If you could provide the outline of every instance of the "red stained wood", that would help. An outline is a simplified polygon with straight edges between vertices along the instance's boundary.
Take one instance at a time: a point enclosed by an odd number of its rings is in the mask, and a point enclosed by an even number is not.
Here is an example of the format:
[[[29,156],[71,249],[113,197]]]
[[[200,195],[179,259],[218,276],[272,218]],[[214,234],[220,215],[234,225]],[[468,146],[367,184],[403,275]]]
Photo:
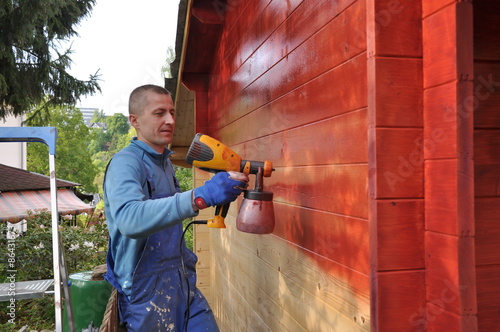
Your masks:
[[[392,332],[409,331],[423,331],[425,327],[425,271],[410,271],[408,272],[394,272],[378,273],[377,277],[376,286],[378,289],[378,295],[376,300],[376,304],[378,312],[378,325],[376,331]]]
[[[375,61],[375,77],[376,95],[374,103],[375,111],[375,126],[421,127],[423,120],[423,96],[421,92],[422,88],[422,61],[418,59],[384,58],[377,58]]]
[[[273,234],[281,237],[297,245],[355,270],[366,275],[369,275],[368,234],[368,221],[361,219],[348,217],[316,210],[283,204],[275,203],[274,206],[276,218],[276,226]]]
[[[424,87],[426,88],[459,79],[462,80],[472,80],[473,74],[472,49],[472,4],[468,2],[459,2],[459,3],[445,7],[434,14],[424,19],[423,24],[424,62],[424,72],[428,74],[424,76]]]
[[[474,236],[473,200],[473,173],[470,160],[438,160],[426,162],[426,229],[448,234]]]
[[[421,1],[382,0],[374,2],[374,7],[371,11],[369,18],[371,25],[375,31],[375,38],[374,55],[379,56],[383,55],[411,57],[422,57],[422,52]]]
[[[500,112],[498,112],[500,105],[500,91],[499,87],[500,83],[500,64],[491,61],[489,62],[477,62],[473,65],[475,70],[474,79],[473,95],[474,97],[474,126],[477,128],[500,128]]]
[[[428,16],[435,13],[436,12],[453,3],[457,3],[457,0],[422,0],[422,17],[426,18]]]
[[[424,119],[425,123],[424,130],[425,137],[423,142],[424,146],[425,160],[431,159],[454,158],[472,155],[472,127],[473,117],[472,82],[455,81],[441,85],[425,90],[424,94],[425,104]]]
[[[476,265],[490,265],[495,264],[500,265],[500,221],[500,197],[492,197],[476,198],[475,203],[475,222],[476,230],[475,243]],[[500,292],[497,292],[497,297],[500,293]],[[480,285],[480,281],[478,281],[478,285]]]
[[[261,119],[261,127],[251,121],[247,123],[239,122],[240,132],[237,126],[231,126],[231,130],[221,130],[225,137],[229,137],[228,144],[245,159],[256,160],[271,160],[275,167],[283,167],[344,164],[358,164],[367,162],[366,110],[360,110],[325,120],[315,122],[309,125],[301,126],[273,135],[264,137],[260,139],[255,139],[245,143],[233,145],[235,141],[241,139],[241,134],[265,131],[277,131],[281,128],[293,128],[300,118],[307,118],[306,112],[302,112],[294,117],[291,115],[281,118],[277,115],[271,117],[262,124]]]
[[[467,332],[478,331],[477,325],[477,317],[474,315],[460,315],[444,310],[442,306],[443,301],[437,299],[427,304],[426,332],[441,332],[446,331]]]
[[[219,121],[221,126],[277,98],[347,60],[364,50],[363,35],[353,35],[345,32],[358,30],[362,25],[364,11],[362,6],[357,3],[346,11],[344,15],[332,21],[324,28],[320,30],[300,45],[300,34],[307,32],[311,34],[320,28],[321,16],[310,21],[313,25],[307,25],[309,29],[303,29],[303,25],[296,25],[293,21],[281,26],[273,33],[273,37],[266,40],[233,76],[233,79],[219,89],[212,100],[211,109],[215,112],[217,117],[231,117]],[[338,77],[327,82],[362,82],[367,78],[362,77]],[[295,18],[303,20],[305,18],[298,16],[299,8],[288,20]],[[355,68],[350,73],[359,72],[362,76],[363,68]],[[319,11],[318,6],[311,6]]]
[[[487,165],[496,164],[500,163],[500,128],[494,130],[476,130],[474,133],[474,160],[476,164],[483,165]]]
[[[375,234],[371,234],[371,241],[374,241],[376,248],[371,252],[378,257],[371,259],[377,262],[377,271],[391,271],[415,269],[422,269],[425,267],[424,228],[424,204],[423,200],[397,200],[380,200],[376,201],[376,208],[377,224],[375,228]]]
[[[479,331],[496,331],[500,325],[500,301],[498,301],[500,292],[500,265],[496,265],[486,266],[478,266],[476,272],[477,283],[478,311],[478,323]]]
[[[367,167],[364,165],[347,165],[344,166],[289,167],[277,169],[273,174],[271,178],[265,180],[265,188],[273,192],[275,201],[317,210],[321,210],[346,216],[350,216],[362,218],[367,218],[368,214],[367,207],[367,191],[366,181]]]
[[[372,167],[370,172],[370,179],[376,184],[370,190],[370,196],[374,198],[412,198],[423,197],[423,163],[424,165],[422,150],[419,144],[422,139],[422,129],[388,129],[382,128],[372,130],[372,135],[369,144],[375,155]]]
[[[290,92],[283,96],[273,93],[263,93],[273,88],[279,89],[275,85],[280,79],[285,79],[286,73],[272,72],[278,76],[270,75],[256,82],[242,92],[241,97],[230,107],[234,111],[225,115],[220,114],[226,118],[220,118],[219,125],[221,127],[261,107],[280,107],[279,112],[285,113],[283,118],[286,122],[288,117],[296,117],[299,112],[301,117],[306,116],[311,117],[307,123],[366,107],[366,105],[366,65],[366,61],[362,55],[353,60],[333,70],[327,72],[297,89],[292,89],[290,84]],[[332,82],[343,82],[333,85],[333,89],[324,89],[324,87],[332,84]],[[265,115],[261,115],[265,121],[260,120],[259,125],[266,127]],[[277,104],[267,105],[270,102]],[[243,123],[247,120],[243,118]]]
[[[428,231],[425,235],[426,249],[426,272],[427,300],[430,302],[442,307],[445,311],[449,311],[458,315],[473,315],[477,313],[476,296],[476,281],[474,267],[474,237],[460,237],[441,234]]]
[[[474,56],[476,60],[500,60],[500,26],[498,23],[498,18],[500,11],[500,2],[493,0],[483,0],[473,2],[474,12]]]

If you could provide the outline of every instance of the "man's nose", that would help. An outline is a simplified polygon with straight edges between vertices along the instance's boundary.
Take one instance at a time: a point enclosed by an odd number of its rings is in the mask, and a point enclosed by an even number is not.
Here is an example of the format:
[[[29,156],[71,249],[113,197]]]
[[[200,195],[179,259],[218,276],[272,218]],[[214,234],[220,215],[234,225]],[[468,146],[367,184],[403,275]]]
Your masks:
[[[169,113],[168,112],[164,118],[164,122],[167,124],[171,124],[175,123],[175,119],[173,115]]]

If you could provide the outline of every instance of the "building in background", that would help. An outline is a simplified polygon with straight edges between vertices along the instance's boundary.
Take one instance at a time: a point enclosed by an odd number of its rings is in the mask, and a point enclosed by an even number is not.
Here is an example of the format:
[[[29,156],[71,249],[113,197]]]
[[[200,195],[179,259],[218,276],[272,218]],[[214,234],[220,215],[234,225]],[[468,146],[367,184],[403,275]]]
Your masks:
[[[26,170],[27,169],[26,154],[26,143],[15,142],[9,143],[3,142],[0,146],[0,164],[6,165]],[[0,120],[0,127],[22,127],[22,123],[24,119],[21,117],[8,116],[5,120]]]

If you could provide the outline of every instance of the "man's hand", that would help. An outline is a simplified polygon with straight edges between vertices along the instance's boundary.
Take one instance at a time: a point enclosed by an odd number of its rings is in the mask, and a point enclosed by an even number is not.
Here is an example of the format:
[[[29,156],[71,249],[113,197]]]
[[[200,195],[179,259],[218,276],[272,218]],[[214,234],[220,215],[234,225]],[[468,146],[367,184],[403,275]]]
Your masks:
[[[229,171],[231,172],[220,172],[215,174],[210,180],[206,181],[204,185],[193,190],[194,202],[197,208],[202,209],[211,206],[217,206],[232,202],[241,194],[242,190],[247,188],[249,179],[247,175],[239,172]]]

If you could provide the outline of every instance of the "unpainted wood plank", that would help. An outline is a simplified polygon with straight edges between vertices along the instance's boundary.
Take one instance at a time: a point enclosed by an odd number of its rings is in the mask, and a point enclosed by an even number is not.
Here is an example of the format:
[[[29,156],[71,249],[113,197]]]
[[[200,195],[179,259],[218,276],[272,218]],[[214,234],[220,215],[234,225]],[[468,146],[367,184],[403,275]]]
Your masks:
[[[225,275],[221,275],[219,280],[216,280],[214,287],[217,291],[217,300],[214,306],[214,313],[218,321],[225,328],[220,331],[256,331],[271,332],[271,330],[262,320],[257,312],[251,310],[246,303],[246,299],[241,296],[237,290],[230,286],[230,283]]]
[[[378,58],[374,60],[375,62],[375,86],[376,92],[374,108],[375,116],[375,121],[374,125],[378,127],[422,127],[423,123],[423,105],[422,82],[422,60],[409,58]]]
[[[377,309],[378,331],[390,332],[411,331],[423,331],[425,328],[425,308],[426,304],[425,281],[425,272],[422,270],[418,271],[399,271],[378,273],[375,287],[377,288],[376,303]]]
[[[474,196],[473,187],[474,183],[472,165],[472,161],[468,159],[463,160],[459,159],[427,160],[425,168],[426,177],[425,210],[426,229],[447,234],[462,236],[474,236],[474,210],[473,206]]]
[[[197,254],[203,251],[209,251],[210,249],[210,233],[208,232],[197,232],[193,247],[193,251]]]
[[[368,170],[366,165],[337,165],[333,166],[301,167],[293,167],[281,168],[274,172],[271,178],[265,180],[265,188],[273,193],[275,202],[283,203],[301,206],[307,208],[321,210],[342,215],[367,219],[368,215],[367,180],[367,174]]]
[[[313,294],[308,293],[302,286],[288,279],[286,275],[281,273],[282,270],[277,270],[264,262],[254,254],[240,246],[238,242],[231,242],[231,249],[230,270],[237,266],[242,272],[235,275],[235,279],[244,278],[241,274],[245,275],[256,284],[256,292],[261,289],[271,298],[278,303],[280,307],[301,324],[308,331],[321,331],[333,328],[340,330],[345,330],[360,331],[364,329],[355,326],[352,318],[345,317],[333,308],[328,306],[323,302],[315,298]],[[260,303],[260,307],[262,311],[261,318],[270,315],[265,313],[273,310],[267,310],[265,303]],[[291,261],[287,264],[300,264],[300,259],[297,263]],[[271,327],[271,323],[265,320],[267,325]],[[238,290],[245,286],[239,285]],[[306,269],[301,272],[307,274]],[[282,269],[287,270],[286,265]],[[276,319],[271,316],[271,320]]]
[[[375,267],[377,271],[392,271],[421,269],[425,268],[424,225],[424,202],[422,199],[414,200],[405,200],[398,199],[394,200],[377,200],[375,214],[370,218],[370,222],[376,223],[375,230],[375,234],[371,234],[371,240],[376,242],[375,252],[370,253],[376,256],[376,265]]]
[[[333,308],[343,308],[342,310],[347,317],[351,317],[359,324],[364,325],[369,319],[369,277],[330,260],[271,235],[255,235],[238,231],[231,220],[231,226],[226,231],[227,235],[240,245],[271,266],[281,274],[302,287],[316,298],[322,301]],[[266,277],[262,275],[254,278]],[[254,272],[259,274],[258,270]]]
[[[342,216],[336,214],[289,205],[275,203],[274,208],[276,219],[276,225],[273,234],[293,243],[299,246],[342,264],[367,275],[369,274],[370,265],[369,258],[369,252],[368,220]]]
[[[460,237],[442,234],[428,231],[425,235],[426,247],[426,295],[427,301],[435,304],[441,306],[443,310],[449,311],[459,315],[474,315],[477,313],[476,290],[475,264],[474,257],[474,237]]]
[[[244,306],[238,310],[238,315],[248,326],[257,325],[264,325],[264,328],[273,331],[307,331],[304,327],[299,324],[293,317],[276,302],[276,298],[267,293],[263,290],[238,267],[237,261],[233,261],[234,255],[225,259],[217,260],[216,271],[225,277],[215,278],[219,288],[226,287],[232,292],[236,293],[245,301],[241,301]],[[258,267],[263,273],[276,273],[276,271],[269,271],[264,265],[264,268],[261,263]],[[255,326],[255,330],[262,330],[261,326]],[[236,256],[240,256],[238,248],[233,248],[237,250]],[[245,261],[243,254],[239,261]],[[258,319],[251,316],[258,316]]]
[[[500,210],[500,197],[476,197],[474,204],[475,204],[475,255],[476,265],[500,265],[500,241],[498,240],[500,237],[500,224],[499,220]],[[481,284],[478,280],[478,286]]]
[[[381,1],[374,1],[374,7],[367,19],[373,20],[372,25],[375,30],[374,33],[376,39],[374,48],[375,56],[384,55],[412,57],[422,57],[422,52],[421,1],[409,1],[383,0]]]
[[[416,128],[372,128],[369,137],[369,143],[370,149],[374,149],[371,153],[374,160],[370,162],[370,173],[369,175],[371,183],[369,196],[376,199],[391,198],[418,198],[423,197],[424,191],[423,181],[424,169],[424,165],[423,152],[420,143],[422,140],[423,130]]]
[[[478,266],[476,270],[478,306],[478,312],[477,314],[479,331],[495,331],[500,325],[500,303],[498,300],[500,296],[500,264],[484,266]]]

